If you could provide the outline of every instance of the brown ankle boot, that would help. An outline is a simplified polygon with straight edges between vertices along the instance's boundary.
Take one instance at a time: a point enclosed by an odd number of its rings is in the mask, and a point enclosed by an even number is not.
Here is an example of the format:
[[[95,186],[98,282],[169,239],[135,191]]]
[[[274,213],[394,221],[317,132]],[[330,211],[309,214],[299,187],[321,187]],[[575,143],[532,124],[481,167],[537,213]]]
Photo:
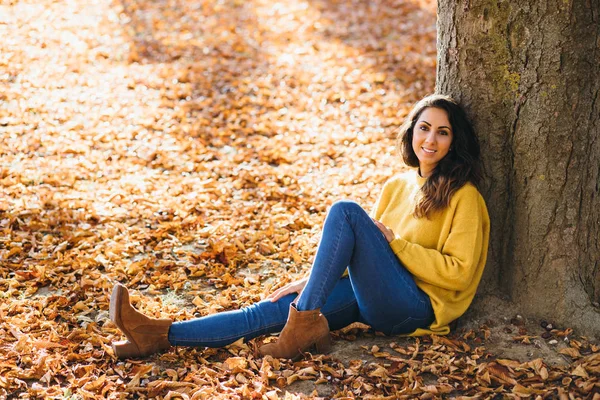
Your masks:
[[[146,356],[167,349],[171,346],[168,340],[168,332],[172,322],[170,319],[158,319],[147,317],[136,310],[130,305],[128,289],[117,282],[113,289],[110,302],[110,318],[129,340],[125,341],[115,342],[112,345],[115,355],[120,358],[129,358]]]
[[[303,353],[315,345],[317,353],[325,353],[329,351],[331,345],[331,341],[327,319],[320,313],[320,309],[305,311],[298,311],[293,303],[291,304],[287,322],[281,333],[277,342],[264,345],[259,348],[259,352],[262,356],[270,355],[276,358],[286,358],[291,359],[299,357]]]

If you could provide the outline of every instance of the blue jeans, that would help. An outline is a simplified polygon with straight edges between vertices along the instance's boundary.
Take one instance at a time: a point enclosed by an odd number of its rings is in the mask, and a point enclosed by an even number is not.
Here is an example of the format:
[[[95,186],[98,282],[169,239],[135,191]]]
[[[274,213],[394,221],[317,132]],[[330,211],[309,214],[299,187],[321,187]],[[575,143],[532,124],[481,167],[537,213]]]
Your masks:
[[[350,201],[341,201],[334,204],[327,215],[321,239],[308,281],[297,302],[297,309],[301,311],[321,308],[332,330],[340,329],[356,321],[368,324],[374,329],[390,335],[411,332],[418,328],[426,328],[435,320],[429,297],[417,287],[411,274],[405,269],[391,249],[383,234],[359,205]],[[238,310],[219,313],[188,321],[172,323],[168,337],[171,345],[192,346],[222,347],[243,337],[248,340],[261,335],[281,331],[287,320],[290,305],[297,295],[292,293],[275,302],[263,301]],[[341,276],[348,267],[348,278]]]

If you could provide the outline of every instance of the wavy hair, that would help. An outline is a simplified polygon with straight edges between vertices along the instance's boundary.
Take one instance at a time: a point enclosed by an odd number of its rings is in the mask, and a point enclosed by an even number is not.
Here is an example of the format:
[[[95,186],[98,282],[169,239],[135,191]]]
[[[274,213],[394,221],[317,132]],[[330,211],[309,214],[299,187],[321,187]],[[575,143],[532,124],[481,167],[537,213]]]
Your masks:
[[[414,214],[417,218],[426,217],[449,206],[453,194],[468,182],[478,187],[482,179],[482,169],[480,157],[480,145],[472,125],[462,107],[450,97],[445,95],[434,94],[424,98],[417,103],[410,112],[406,120],[400,128],[398,135],[398,146],[404,162],[411,167],[419,167],[419,161],[413,149],[412,142],[414,128],[421,114],[426,108],[433,107],[446,111],[452,130],[453,136],[450,151],[437,165],[421,189],[421,197],[415,207]]]

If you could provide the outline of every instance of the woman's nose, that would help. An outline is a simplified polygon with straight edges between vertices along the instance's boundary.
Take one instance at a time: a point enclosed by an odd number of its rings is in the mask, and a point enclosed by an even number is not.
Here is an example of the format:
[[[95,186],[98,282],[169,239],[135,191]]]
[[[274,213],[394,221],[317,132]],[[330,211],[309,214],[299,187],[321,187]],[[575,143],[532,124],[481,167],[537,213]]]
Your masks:
[[[425,139],[425,140],[427,143],[431,143],[435,142],[435,138],[436,138],[435,132],[432,131],[428,133]]]

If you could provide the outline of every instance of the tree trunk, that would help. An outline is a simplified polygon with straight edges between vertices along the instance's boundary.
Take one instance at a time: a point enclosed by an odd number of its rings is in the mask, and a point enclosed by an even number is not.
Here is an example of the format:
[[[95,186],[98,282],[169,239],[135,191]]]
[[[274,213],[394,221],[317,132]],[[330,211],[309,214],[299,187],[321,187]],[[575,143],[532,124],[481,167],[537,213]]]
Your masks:
[[[490,213],[492,225],[489,259],[480,293],[506,293],[522,312],[578,329],[580,333],[600,335],[600,176],[600,0],[460,0],[438,0],[438,64],[436,92],[452,95],[466,108],[480,137],[487,180],[483,190]]]

